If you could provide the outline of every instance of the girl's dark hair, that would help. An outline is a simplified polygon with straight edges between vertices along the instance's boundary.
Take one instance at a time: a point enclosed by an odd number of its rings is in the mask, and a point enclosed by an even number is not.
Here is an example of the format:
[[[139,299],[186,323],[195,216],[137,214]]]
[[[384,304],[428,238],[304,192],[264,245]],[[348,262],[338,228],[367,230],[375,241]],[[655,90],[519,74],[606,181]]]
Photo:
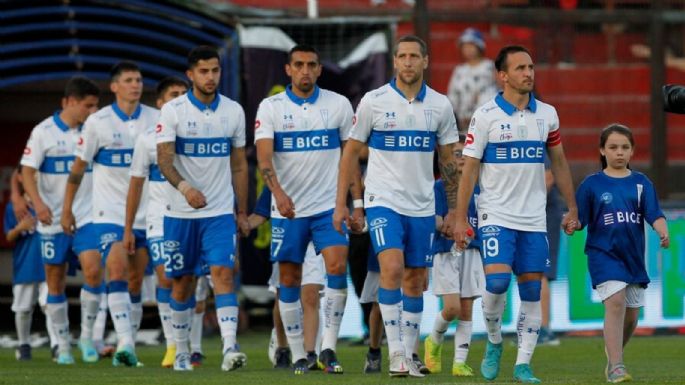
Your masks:
[[[600,149],[605,147],[608,137],[613,133],[617,133],[627,137],[632,147],[636,146],[635,145],[633,134],[631,130],[627,126],[617,123],[612,123],[604,128],[601,133],[600,137],[600,141],[599,145]],[[606,157],[600,153],[600,160],[602,168],[603,169],[607,168],[607,164]],[[629,163],[626,168],[630,168]]]

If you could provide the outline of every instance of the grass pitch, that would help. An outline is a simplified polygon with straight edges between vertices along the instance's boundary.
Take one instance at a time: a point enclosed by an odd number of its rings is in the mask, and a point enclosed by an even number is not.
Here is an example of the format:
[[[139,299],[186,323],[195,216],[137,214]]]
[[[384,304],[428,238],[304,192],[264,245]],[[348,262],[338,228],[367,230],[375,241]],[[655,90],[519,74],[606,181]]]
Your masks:
[[[450,376],[453,345],[450,340],[443,348],[443,373],[430,375],[423,379],[406,378],[402,379],[390,379],[387,373],[387,349],[383,347],[384,373],[374,375],[363,375],[362,370],[367,348],[360,346],[351,346],[343,340],[338,344],[338,357],[345,370],[343,375],[330,375],[317,371],[296,377],[292,372],[272,369],[266,355],[268,340],[268,333],[250,333],[239,337],[241,348],[248,356],[248,367],[229,373],[220,371],[220,342],[218,338],[205,339],[203,348],[207,357],[204,365],[192,372],[177,373],[159,366],[163,353],[163,347],[138,347],[139,359],[147,365],[143,368],[112,368],[110,360],[103,360],[96,364],[85,364],[80,361],[77,348],[73,350],[78,364],[68,367],[59,367],[50,360],[48,348],[34,349],[32,362],[17,362],[14,357],[14,350],[0,349],[0,384],[86,384],[90,385],[111,384],[162,385],[184,384],[247,384],[251,385],[356,384],[406,384],[410,383],[445,384],[511,383],[512,373],[516,352],[510,338],[506,341],[500,375],[494,382],[488,382],[478,375],[471,378],[459,378]],[[537,348],[532,364],[535,374],[546,384],[605,384],[604,374],[605,359],[602,338],[577,338],[563,338],[560,347],[542,346]],[[628,346],[625,356],[625,364],[637,383],[644,384],[685,384],[685,336],[661,336],[657,337],[634,337]],[[480,339],[473,342],[468,362],[477,372],[483,354],[484,340]]]

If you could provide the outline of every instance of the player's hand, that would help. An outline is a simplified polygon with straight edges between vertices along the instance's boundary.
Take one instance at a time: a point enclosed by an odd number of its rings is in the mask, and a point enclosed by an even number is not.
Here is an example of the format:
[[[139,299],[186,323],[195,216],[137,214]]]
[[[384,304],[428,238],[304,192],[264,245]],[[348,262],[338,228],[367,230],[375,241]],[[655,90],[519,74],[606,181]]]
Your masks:
[[[455,228],[454,226],[457,221],[456,218],[456,212],[454,209],[450,209],[447,214],[443,219],[441,231],[444,236],[449,239],[454,239],[455,235]]]
[[[345,206],[340,207],[336,206],[333,215],[333,225],[336,231],[344,235],[342,224],[351,221],[349,214],[349,209]]]
[[[52,225],[52,213],[48,206],[43,203],[39,201],[34,203],[37,219],[42,223],[46,225]]]
[[[240,233],[243,237],[245,237],[249,236],[251,229],[250,223],[249,223],[247,215],[243,212],[238,212],[236,218],[238,229]]]
[[[435,218],[435,230],[438,231],[442,232],[442,229],[444,221],[442,216],[436,215]]]
[[[365,214],[363,208],[354,208],[348,223],[350,231],[354,233],[359,234],[363,233],[364,229],[365,221]]]
[[[124,229],[123,240],[123,246],[126,251],[128,255],[134,255],[135,253],[135,237],[132,230],[133,229],[127,228]]]
[[[577,230],[581,227],[579,222],[577,209],[569,210],[569,212],[565,214],[561,222],[561,226],[566,234],[570,236]]]
[[[667,232],[663,234],[659,234],[660,242],[660,247],[664,248],[664,249],[669,247],[670,245],[670,240],[669,235]]]
[[[186,200],[191,207],[195,209],[201,209],[207,205],[206,199],[202,192],[192,187],[185,192],[184,196]]]
[[[14,193],[11,198],[12,205],[15,218],[20,221],[28,216],[32,216],[29,210],[28,204],[24,198],[20,195],[16,194],[17,198],[15,200]]]
[[[23,217],[19,222],[17,226],[18,229],[23,232],[24,231],[28,232],[34,230],[36,225],[36,220],[33,216],[29,214],[29,215]]]
[[[473,238],[474,233],[473,229],[465,218],[455,219],[455,225],[453,231],[453,238],[455,241],[455,248],[460,251],[463,251],[467,247],[470,240],[466,238]]]
[[[278,209],[280,214],[284,217],[290,219],[294,218],[295,214],[295,208],[293,200],[283,191],[281,190],[277,192],[276,191],[272,191],[273,196],[276,202],[277,209]]]
[[[68,235],[73,235],[75,231],[76,227],[76,223],[73,214],[70,210],[63,210],[60,222],[64,233]]]

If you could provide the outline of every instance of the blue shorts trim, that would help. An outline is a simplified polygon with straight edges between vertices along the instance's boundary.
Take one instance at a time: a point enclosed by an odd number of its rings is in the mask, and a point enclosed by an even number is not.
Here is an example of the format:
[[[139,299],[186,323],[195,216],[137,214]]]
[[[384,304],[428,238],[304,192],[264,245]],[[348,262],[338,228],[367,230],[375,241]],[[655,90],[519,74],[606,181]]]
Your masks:
[[[546,232],[531,232],[514,230],[500,226],[492,225],[488,225],[478,229],[479,238],[481,239],[481,253],[484,265],[495,264],[506,264],[512,267],[512,271],[517,275],[534,272],[545,272],[549,266],[550,262],[549,257],[549,246],[547,240]]]
[[[343,246],[347,247],[349,243],[346,235],[347,231],[344,227],[344,235],[339,233],[333,227],[332,219],[333,209],[310,217],[289,219],[283,218],[271,218],[272,231],[271,258],[271,262],[289,262],[301,264],[303,263],[308,243],[313,241],[317,254],[328,247],[337,246]]]
[[[435,221],[434,216],[420,217],[411,217],[397,213],[393,210],[383,207],[373,207],[366,210],[367,219],[371,241],[375,253],[380,254],[383,250],[394,249],[400,249],[404,254],[405,267],[422,268],[432,264],[432,245],[434,237]]]
[[[203,264],[233,268],[235,261],[235,248],[236,226],[233,214],[227,214],[214,217],[189,219],[168,217],[164,217],[164,240],[163,249],[165,262],[165,271],[168,277],[176,277],[193,275],[200,271]]]
[[[97,236],[95,227],[93,223],[88,223],[81,227],[76,230],[73,241],[72,249],[75,254],[78,255],[85,251],[91,250],[95,250],[99,251],[98,237]]]

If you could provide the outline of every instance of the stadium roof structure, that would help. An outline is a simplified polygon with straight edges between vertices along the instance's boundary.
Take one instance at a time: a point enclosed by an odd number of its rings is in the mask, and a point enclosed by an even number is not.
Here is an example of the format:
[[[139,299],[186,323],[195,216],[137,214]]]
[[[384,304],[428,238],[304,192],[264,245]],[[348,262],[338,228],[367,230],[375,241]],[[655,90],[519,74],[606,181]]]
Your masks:
[[[219,47],[223,60],[221,92],[235,99],[239,94],[239,47],[235,20],[207,3],[186,1],[134,0],[89,0],[73,1],[19,0],[0,2],[0,59],[0,90],[21,85],[63,80],[79,74],[98,80],[107,80],[113,64],[121,60],[132,60],[139,64],[146,79],[154,83],[169,75],[184,76],[187,52],[195,46],[203,44]],[[241,14],[258,15],[245,9]]]

